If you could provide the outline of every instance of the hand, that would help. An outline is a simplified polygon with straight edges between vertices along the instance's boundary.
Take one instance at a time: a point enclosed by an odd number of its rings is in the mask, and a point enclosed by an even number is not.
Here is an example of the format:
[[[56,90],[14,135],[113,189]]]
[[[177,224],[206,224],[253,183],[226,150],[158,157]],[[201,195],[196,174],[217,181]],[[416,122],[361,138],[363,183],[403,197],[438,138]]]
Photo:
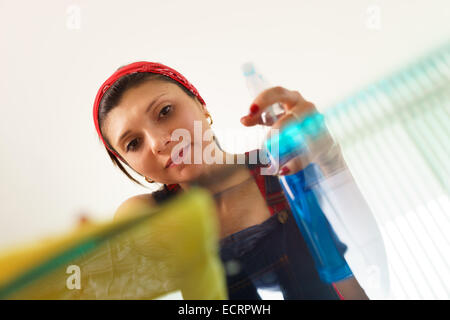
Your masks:
[[[287,124],[293,121],[299,121],[307,116],[318,112],[314,104],[304,99],[298,91],[292,91],[279,86],[263,90],[254,100],[248,115],[241,118],[241,123],[246,126],[253,126],[257,124],[264,125],[261,115],[267,108],[275,103],[280,103],[286,112],[270,127],[273,129],[281,129]],[[310,149],[308,154],[296,157],[285,164],[277,173],[283,175],[293,174],[305,168],[309,163],[314,162],[321,164],[324,153],[326,155],[329,150],[333,149],[334,142],[327,131],[320,135],[320,138],[315,140],[313,144],[309,145]]]

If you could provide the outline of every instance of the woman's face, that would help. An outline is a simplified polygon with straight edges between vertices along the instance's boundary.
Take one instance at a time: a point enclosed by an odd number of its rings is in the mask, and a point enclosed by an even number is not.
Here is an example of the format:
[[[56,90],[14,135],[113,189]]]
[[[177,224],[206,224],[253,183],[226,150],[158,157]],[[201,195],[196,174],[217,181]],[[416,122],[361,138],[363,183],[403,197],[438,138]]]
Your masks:
[[[194,140],[194,121],[202,125],[202,133],[210,127],[206,117],[206,109],[199,101],[190,97],[179,87],[173,83],[157,80],[150,80],[137,87],[127,90],[122,97],[118,105],[110,111],[103,125],[103,133],[113,147],[135,171],[158,182],[167,184],[188,182],[196,178],[202,171],[202,164],[194,164],[193,157],[194,144],[198,144],[198,141]],[[190,148],[192,152],[186,152],[184,156],[191,155],[190,164],[181,163],[175,166],[166,167],[167,162],[171,156],[172,149],[182,141],[171,141],[172,132],[177,129],[184,129],[188,131],[191,138]],[[202,152],[209,142],[200,143]]]

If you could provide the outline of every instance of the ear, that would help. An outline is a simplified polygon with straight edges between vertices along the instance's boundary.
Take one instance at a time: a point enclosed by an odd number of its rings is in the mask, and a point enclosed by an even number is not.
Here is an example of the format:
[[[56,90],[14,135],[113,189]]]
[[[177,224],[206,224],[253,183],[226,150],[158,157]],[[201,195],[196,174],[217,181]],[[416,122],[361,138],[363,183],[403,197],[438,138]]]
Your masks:
[[[207,110],[206,106],[203,106],[203,113],[206,118],[208,115],[210,115],[209,111]]]
[[[204,114],[205,118],[209,113],[207,109],[206,105],[204,105],[195,97],[198,107],[199,105],[200,111]]]

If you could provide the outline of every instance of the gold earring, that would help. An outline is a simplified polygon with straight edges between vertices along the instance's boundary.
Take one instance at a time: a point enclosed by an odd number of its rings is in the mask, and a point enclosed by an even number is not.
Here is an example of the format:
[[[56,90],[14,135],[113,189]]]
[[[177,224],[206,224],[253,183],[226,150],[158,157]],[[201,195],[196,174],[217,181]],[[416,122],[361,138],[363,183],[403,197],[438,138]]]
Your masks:
[[[213,124],[213,120],[210,114],[208,112],[206,116],[209,120],[209,125],[212,125]]]
[[[150,179],[147,177],[145,177],[145,180],[149,183],[155,183],[155,181]]]

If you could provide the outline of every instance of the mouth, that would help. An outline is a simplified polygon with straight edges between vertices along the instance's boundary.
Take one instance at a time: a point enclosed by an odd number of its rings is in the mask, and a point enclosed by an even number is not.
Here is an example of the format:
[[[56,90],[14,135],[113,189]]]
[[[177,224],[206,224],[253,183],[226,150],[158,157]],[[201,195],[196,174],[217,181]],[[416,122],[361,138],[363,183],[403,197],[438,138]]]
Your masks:
[[[178,160],[182,158],[185,152],[189,147],[189,144],[179,151],[178,156],[174,159],[176,162],[180,162]],[[168,162],[167,160],[165,168],[169,168],[171,167],[180,165],[182,163],[175,163],[172,161],[172,157],[169,157]]]
[[[171,158],[169,158],[166,164],[165,168],[168,168],[172,163]]]

